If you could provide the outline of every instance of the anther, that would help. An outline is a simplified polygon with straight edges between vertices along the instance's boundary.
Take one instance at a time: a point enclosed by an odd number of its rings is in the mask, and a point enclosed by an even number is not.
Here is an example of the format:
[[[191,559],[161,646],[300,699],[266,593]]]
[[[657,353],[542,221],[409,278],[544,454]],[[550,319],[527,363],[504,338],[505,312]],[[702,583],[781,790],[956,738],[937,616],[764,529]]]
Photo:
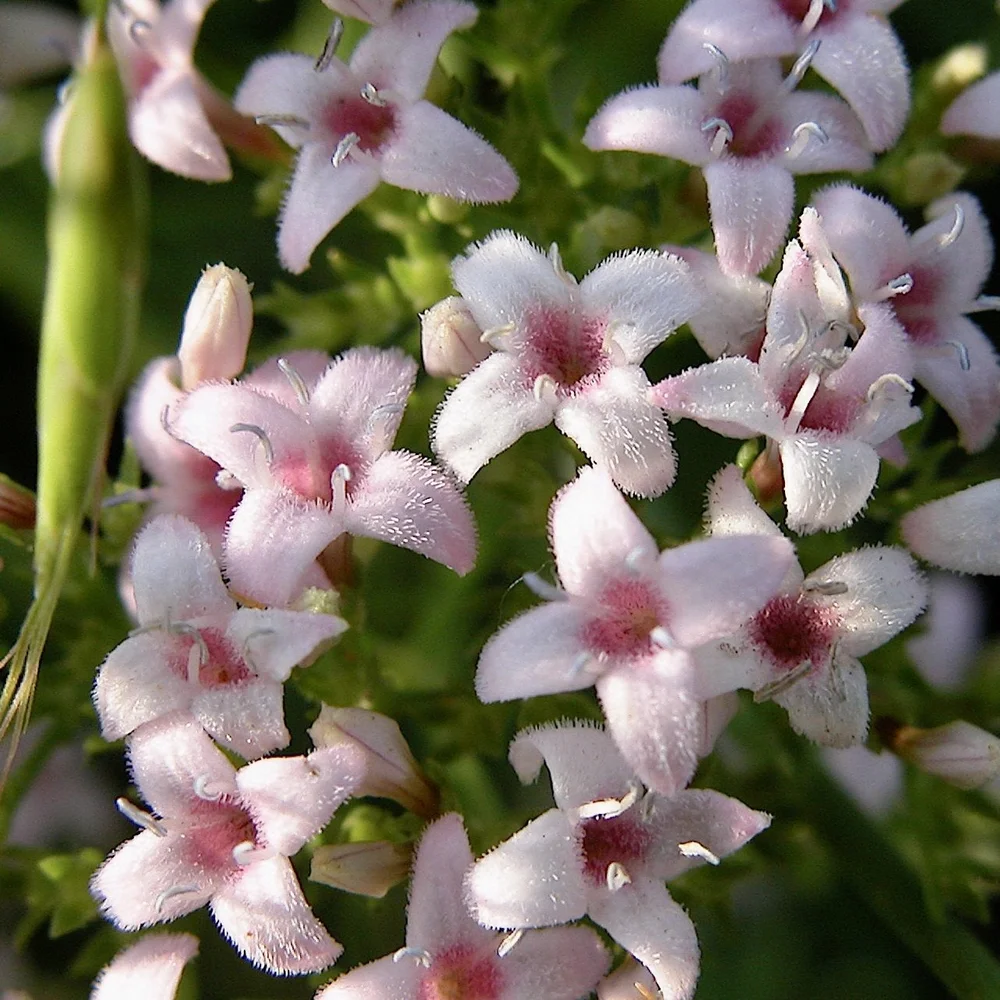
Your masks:
[[[430,968],[433,962],[433,958],[427,950],[413,947],[404,947],[397,950],[392,957],[394,963],[397,963],[404,958],[413,958],[417,960],[419,964],[426,968]]]
[[[222,469],[215,475],[215,483],[219,489],[226,491],[242,489],[242,483],[234,474],[227,470]]]
[[[914,282],[912,275],[907,272],[900,275],[890,280],[880,289],[875,292],[871,297],[871,301],[883,301],[901,294],[906,294],[912,290]]]
[[[496,339],[512,332],[516,329],[516,325],[512,322],[485,330],[480,336],[480,342],[493,345]]]
[[[956,340],[944,341],[944,346],[951,348],[957,353],[961,371],[969,371],[971,368],[971,361],[968,349],[964,343]]]
[[[256,124],[269,127],[285,127],[300,128],[306,130],[310,129],[310,123],[305,119],[293,114],[261,114],[253,117]]]
[[[246,867],[256,862],[267,860],[274,856],[274,852],[269,849],[256,847],[252,841],[243,841],[232,848],[232,858],[239,867]]]
[[[201,892],[200,886],[195,885],[178,885],[163,891],[156,898],[154,906],[157,913],[162,914],[164,906],[168,900],[177,896],[186,895]]]
[[[285,358],[277,358],[277,366],[290,384],[299,402],[303,406],[308,405],[310,398],[310,394],[309,390],[301,376]]]
[[[193,791],[198,798],[206,801],[215,802],[220,800],[226,792],[217,785],[213,786],[209,775],[204,774],[196,778],[193,785]]]
[[[577,282],[574,276],[565,270],[557,243],[553,242],[549,247],[548,256],[553,268],[558,276],[567,284],[571,286],[576,286]]]
[[[656,1000],[655,994],[649,990],[646,986],[637,981],[633,983],[633,985],[642,1000]]]
[[[813,663],[809,660],[805,660],[787,673],[782,677],[764,685],[753,694],[754,703],[761,703],[771,699],[787,690],[810,672]]]
[[[812,140],[822,146],[829,141],[829,134],[815,121],[806,121],[798,125],[793,131],[791,139],[784,152],[787,157],[793,160],[799,157],[806,149]]]
[[[574,677],[581,676],[588,668],[593,659],[588,652],[584,651],[577,654],[570,667],[570,675]]]
[[[524,929],[517,929],[504,936],[497,949],[497,953],[498,957],[503,958],[519,943],[524,934]]]
[[[914,391],[914,386],[908,381],[901,376],[895,373],[886,373],[879,377],[869,386],[866,396],[869,403],[873,402],[877,396],[884,393],[891,387],[898,387],[911,396]]]
[[[617,817],[629,810],[638,800],[642,792],[641,786],[634,782],[630,782],[627,792],[620,798],[610,798],[591,801],[578,808],[579,819],[603,818],[608,819]]]
[[[522,581],[536,596],[549,601],[563,601],[568,600],[568,594],[561,588],[549,583],[533,572],[527,572],[522,575]]]
[[[606,884],[609,891],[616,892],[633,881],[626,868],[620,862],[613,862],[608,865],[606,872]]]
[[[715,75],[716,83],[720,91],[724,91],[728,88],[729,82],[730,61],[721,48],[710,42],[703,42],[702,46],[712,57],[715,61],[716,65],[712,71]]]
[[[819,371],[811,370],[800,388],[789,410],[785,420],[785,428],[788,433],[795,433],[798,429],[804,414],[819,388],[821,381]]]
[[[684,856],[690,858],[699,858],[713,865],[720,865],[720,858],[702,843],[694,840],[678,844],[678,850]]]
[[[264,627],[251,631],[245,638],[243,643],[241,652],[244,659],[250,662],[250,646],[253,641],[259,637],[265,637],[272,636],[276,633],[276,629]]]
[[[349,132],[340,139],[331,157],[331,163],[334,168],[338,167],[347,157],[350,153],[360,142],[360,136],[354,132]]]
[[[377,89],[372,83],[368,82],[361,88],[360,95],[367,103],[377,107],[385,107],[387,104],[386,100],[382,98]]]
[[[273,447],[264,429],[258,425],[241,422],[231,425],[229,429],[231,433],[249,433],[254,435],[260,442],[264,449],[266,462],[270,466],[274,460],[274,452]]]
[[[719,117],[711,117],[704,121],[700,127],[702,132],[707,133],[715,130],[711,141],[710,152],[713,157],[719,157],[733,139],[734,135],[732,128],[727,121]]]
[[[344,32],[344,23],[339,17],[334,19],[329,33],[314,67],[316,72],[323,72],[331,65]]]
[[[104,498],[101,502],[101,509],[108,509],[127,504],[139,504],[154,501],[163,493],[159,487],[149,487],[144,489],[129,490],[111,497]]]
[[[785,91],[790,93],[799,85],[815,57],[821,43],[819,39],[812,39],[795,61],[789,73],[782,82],[782,86]]]
[[[836,12],[837,8],[836,0],[812,0],[805,16],[800,24],[799,31],[802,35],[808,35],[817,25],[825,9],[829,9],[831,13]]]
[[[367,429],[372,441],[372,447],[378,449],[382,447],[387,448],[391,443],[391,439],[398,425],[392,423],[396,418],[400,417],[404,410],[404,406],[398,403],[384,403],[375,407],[369,417],[367,424]]]
[[[845,582],[841,581],[808,581],[803,585],[802,590],[806,592],[818,594],[822,596],[839,596],[847,593],[849,588]]]
[[[336,466],[331,475],[331,505],[333,514],[339,516],[345,516],[347,508],[347,484],[352,478],[351,468],[346,463],[341,463]]]
[[[674,649],[677,645],[673,637],[667,629],[660,625],[658,625],[649,631],[649,640],[656,646],[662,649]]]
[[[116,801],[116,806],[120,813],[138,826],[161,838],[166,836],[167,831],[163,824],[150,813],[140,808],[126,798],[120,796]]]
[[[545,396],[555,395],[557,391],[557,384],[550,374],[542,373],[535,380],[533,387],[533,393],[535,400],[541,402]]]
[[[138,48],[145,48],[153,29],[151,23],[141,19],[135,18],[128,24],[128,33],[131,40]]]

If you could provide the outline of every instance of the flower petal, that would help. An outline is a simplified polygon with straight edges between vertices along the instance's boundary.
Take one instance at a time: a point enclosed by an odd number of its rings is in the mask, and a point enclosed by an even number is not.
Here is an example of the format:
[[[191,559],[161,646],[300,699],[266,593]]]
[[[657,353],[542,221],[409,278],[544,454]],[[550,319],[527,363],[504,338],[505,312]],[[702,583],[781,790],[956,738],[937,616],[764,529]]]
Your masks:
[[[872,168],[873,158],[863,126],[851,108],[836,96],[810,91],[799,91],[789,95],[781,107],[778,120],[784,122],[789,137],[800,124],[810,122],[818,124],[826,135],[825,141],[809,140],[801,150],[784,158],[785,165],[794,175],[838,171],[863,171]]]
[[[565,397],[558,403],[555,416],[556,425],[574,441],[595,465],[606,470],[617,487],[630,494],[646,497],[659,496],[674,482],[676,466],[669,427],[658,407],[647,399],[650,386],[645,374],[638,366],[629,365],[609,368],[595,385],[577,394]]]
[[[89,1000],[122,1000],[127,997],[141,996],[146,1000],[173,1000],[185,964],[198,953],[198,939],[190,934],[149,934],[119,953],[110,964],[104,967],[95,981]]]
[[[595,932],[585,927],[541,929],[528,934],[517,944],[516,958],[501,963],[504,987],[497,1000],[521,1000],[529,997],[550,1000],[576,1000],[589,995],[609,966],[609,955]]]
[[[399,187],[427,194],[440,194],[463,202],[486,203],[506,201],[512,198],[518,189],[518,179],[508,162],[485,139],[450,115],[426,101],[419,101],[413,105],[397,109],[396,132],[380,154],[379,169],[383,180]]]
[[[709,486],[706,509],[706,525],[708,533],[715,536],[742,535],[758,535],[772,537],[782,537],[781,530],[757,503],[744,481],[742,471],[736,465],[727,465],[714,477]]]
[[[969,87],[958,96],[945,112],[940,124],[940,132],[945,135],[975,135],[990,139],[1000,138],[1000,73],[994,72]]]
[[[247,656],[256,674],[278,682],[286,681],[292,669],[312,654],[322,644],[340,635],[348,626],[344,620],[334,615],[273,609],[240,608],[233,616],[226,630],[226,637]]]
[[[276,857],[249,865],[237,879],[226,884],[211,900],[211,911],[220,928],[241,955],[257,967],[277,975],[296,975],[320,971],[333,963],[343,950],[329,935],[308,906],[287,857]]]
[[[204,689],[192,700],[191,711],[202,727],[222,746],[250,761],[288,745],[291,736],[284,725],[283,694],[281,685],[273,681],[254,679],[242,683]]]
[[[406,1000],[419,994],[420,987],[427,970],[416,958],[406,957],[397,962],[392,954],[370,963],[357,967],[338,977],[318,991],[314,1000]]]

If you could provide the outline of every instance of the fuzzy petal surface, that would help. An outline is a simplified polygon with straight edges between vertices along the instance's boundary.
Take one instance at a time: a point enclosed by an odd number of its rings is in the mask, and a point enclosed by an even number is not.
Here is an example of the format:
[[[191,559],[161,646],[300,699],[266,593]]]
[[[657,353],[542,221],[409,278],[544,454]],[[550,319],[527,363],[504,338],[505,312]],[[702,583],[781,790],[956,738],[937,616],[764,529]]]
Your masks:
[[[590,996],[599,979],[609,968],[609,956],[601,941],[594,931],[586,927],[541,929],[525,936],[516,946],[516,958],[505,962],[500,966],[504,976],[504,987],[498,1000],[534,1000],[543,996],[548,1000],[581,1000]]]
[[[252,760],[288,745],[291,737],[284,723],[283,696],[281,685],[273,681],[253,679],[240,684],[202,690],[191,704],[191,712],[206,731],[221,745],[248,760]]]
[[[421,984],[427,969],[415,958],[405,957],[397,962],[392,954],[383,958],[355,968],[340,976],[324,987],[316,995],[315,1000],[413,1000],[418,997]]]
[[[940,131],[946,135],[976,135],[990,139],[1000,138],[1000,73],[994,72],[967,88],[946,110],[940,124]]]
[[[793,136],[795,128],[806,122],[813,122],[820,125],[828,138],[823,142],[812,139],[795,155],[786,155],[782,161],[792,174],[804,174],[843,171],[859,172],[872,168],[873,158],[864,129],[857,116],[848,105],[835,96],[814,91],[797,91],[787,97],[779,113],[779,119],[783,122],[789,137]]]
[[[334,615],[267,609],[240,608],[231,619],[225,634],[238,649],[245,650],[257,674],[270,680],[282,682],[287,679],[292,669],[308,657],[322,644],[341,635],[348,623]]]
[[[185,965],[198,953],[198,939],[190,934],[149,934],[120,952],[110,964],[104,967],[95,982],[89,1000],[123,1000],[141,995],[146,1000],[173,1000]]]
[[[740,535],[759,535],[776,538],[782,537],[780,529],[756,502],[745,483],[741,470],[736,465],[728,465],[718,472],[709,485],[706,509],[706,525],[708,533],[715,536]]]

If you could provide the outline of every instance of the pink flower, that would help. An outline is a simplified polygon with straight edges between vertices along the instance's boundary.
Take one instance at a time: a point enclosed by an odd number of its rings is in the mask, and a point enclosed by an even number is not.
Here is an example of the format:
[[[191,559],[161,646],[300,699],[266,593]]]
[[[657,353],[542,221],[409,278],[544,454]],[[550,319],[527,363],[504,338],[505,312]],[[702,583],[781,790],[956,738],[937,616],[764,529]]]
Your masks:
[[[139,629],[110,653],[98,673],[93,694],[105,739],[116,740],[167,714],[178,711],[189,712],[215,740],[246,758],[256,758],[288,744],[290,737],[283,720],[282,685],[293,668],[348,627],[342,619],[330,615],[291,611],[238,608],[226,589],[207,538],[192,524],[179,516],[159,516],[140,532],[133,549],[131,574]]]
[[[945,112],[941,120],[940,131],[945,135],[974,135],[989,139],[1000,139],[1000,72],[993,72],[970,86],[959,95]]]
[[[818,193],[814,201],[830,251],[849,277],[852,302],[858,307],[879,300],[894,281],[905,290],[890,297],[891,306],[913,349],[915,378],[938,400],[959,427],[961,445],[968,451],[980,451],[991,442],[1000,421],[1000,359],[987,337],[965,314],[996,308],[998,299],[979,296],[993,264],[993,246],[986,220],[976,198],[964,193],[952,194],[932,204],[928,210],[929,223],[911,235],[894,209],[879,199],[849,185],[836,185]]]
[[[330,543],[344,533],[378,538],[419,552],[465,574],[474,564],[476,544],[474,522],[458,486],[426,458],[404,451],[389,451],[416,375],[416,363],[400,351],[366,347],[350,350],[331,362],[315,382],[280,360],[268,370],[270,380],[285,387],[278,396],[258,378],[230,385],[212,384],[194,390],[177,406],[170,431],[214,460],[245,489],[226,530],[225,567],[234,590],[263,604],[285,605],[302,589],[304,576]]]
[[[811,66],[845,98],[861,120],[876,152],[890,148],[898,138],[908,114],[910,102],[908,72],[902,47],[884,16],[897,7],[903,0],[741,0],[737,5],[726,0],[693,0],[676,20],[659,53],[658,64],[661,83],[679,83],[712,69],[718,50],[735,62],[762,57],[783,57],[797,54],[805,43],[819,45]]]
[[[311,254],[323,237],[382,181],[411,190],[441,194],[463,201],[493,202],[510,200],[518,188],[517,178],[507,162],[479,136],[422,98],[441,45],[452,31],[471,25],[478,15],[474,5],[446,0],[415,0],[363,38],[346,64],[328,54],[317,62],[304,55],[279,54],[256,61],[235,96],[236,107],[273,126],[289,143],[300,149],[297,166],[280,215],[278,241],[280,261],[289,270],[298,274],[308,267]]]
[[[302,974],[327,968],[342,950],[310,911],[288,858],[326,825],[336,808],[352,794],[364,765],[351,747],[318,750],[306,756],[260,760],[237,771],[194,722],[174,718],[142,728],[128,744],[133,779],[154,812],[149,814],[121,798],[120,809],[145,829],[120,847],[97,869],[90,887],[107,917],[120,929],[131,930],[174,919],[208,904],[218,925],[240,953],[252,963],[278,975]]]
[[[784,706],[794,729],[816,742],[833,747],[847,747],[864,741],[868,726],[868,699],[865,672],[857,658],[879,647],[911,623],[922,612],[927,600],[927,585],[909,555],[899,548],[871,546],[836,557],[806,577],[797,563],[792,566],[778,593],[733,634],[695,651],[699,696],[710,697],[742,687],[755,691],[757,700],[771,699]],[[736,466],[728,466],[714,479],[708,496],[708,530],[716,537],[755,535],[780,538],[780,530],[756,504]]]
[[[682,907],[673,901],[662,883],[706,862],[715,864],[767,827],[771,818],[713,790],[682,790],[668,798],[643,791],[605,731],[585,723],[570,723],[521,731],[510,746],[509,760],[523,782],[535,780],[544,761],[550,772],[556,807],[543,814],[476,863],[467,880],[476,917],[487,926],[502,928],[531,928],[563,923],[587,915],[650,970],[664,996],[679,1000],[692,997],[698,975],[699,951],[694,926]]]
[[[478,364],[445,400],[437,416],[432,439],[434,451],[466,482],[487,462],[522,436],[553,421],[626,492],[647,496],[659,495],[670,486],[676,473],[667,423],[646,398],[649,383],[640,366],[643,358],[701,305],[701,294],[686,265],[673,256],[653,251],[635,251],[610,257],[578,283],[563,269],[556,249],[548,257],[521,236],[501,230],[470,249],[453,263],[453,280],[474,319],[496,350]]]
[[[319,991],[315,1000],[366,1000],[390,997],[394,1000],[427,1000],[450,997],[483,1000],[535,1000],[543,994],[547,1000],[578,1000],[589,995],[608,966],[608,955],[594,932],[584,927],[538,931],[510,940],[480,926],[469,916],[462,882],[474,860],[459,815],[447,814],[426,829],[416,855],[411,886],[405,947],[398,952],[345,974]]]
[[[103,969],[95,981],[89,1000],[128,1000],[140,996],[145,1000],[173,1000],[185,965],[198,953],[198,940],[190,934],[149,934],[119,953],[112,962]]]
[[[368,23],[382,24],[389,20],[395,10],[400,4],[402,0],[323,0],[324,4],[334,12],[358,19]]]
[[[795,206],[793,174],[865,169],[871,166],[871,156],[860,124],[845,103],[828,94],[792,91],[815,52],[808,50],[784,82],[777,59],[731,65],[727,62],[701,76],[698,87],[673,85],[661,75],[660,85],[636,88],[612,98],[598,112],[586,129],[584,143],[596,150],[633,150],[672,157],[704,168],[710,211],[720,267],[728,274],[754,274],[764,267],[782,244]]]
[[[709,721],[704,703],[694,695],[691,649],[733,631],[772,597],[793,562],[793,550],[787,539],[750,537],[696,541],[658,554],[655,542],[602,470],[587,468],[557,496],[550,511],[550,534],[559,576],[565,590],[543,587],[551,603],[529,611],[507,624],[487,644],[480,657],[476,681],[478,697],[488,702],[596,687],[612,736],[630,765],[648,786],[669,795],[690,781],[700,755],[710,750]]]

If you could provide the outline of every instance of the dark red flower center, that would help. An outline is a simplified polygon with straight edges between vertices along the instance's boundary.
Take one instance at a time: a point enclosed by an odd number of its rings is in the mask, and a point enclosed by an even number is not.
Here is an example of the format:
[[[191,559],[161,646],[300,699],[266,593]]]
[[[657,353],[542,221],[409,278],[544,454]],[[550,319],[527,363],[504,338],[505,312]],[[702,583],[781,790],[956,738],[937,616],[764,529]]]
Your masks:
[[[827,659],[835,636],[836,622],[832,612],[811,600],[805,594],[793,595],[780,595],[774,598],[752,619],[749,629],[750,638],[761,653],[780,669],[791,670],[808,661],[816,668]]]
[[[190,864],[202,867],[211,872],[236,869],[240,866],[233,857],[233,850],[240,844],[249,843],[258,848],[258,835],[256,827],[248,812],[241,806],[224,797],[216,801],[198,799],[194,804],[185,828],[177,835],[185,858]]]
[[[779,6],[787,16],[799,24],[807,17],[811,4],[811,0],[777,0]],[[850,0],[840,0],[835,4],[836,10],[832,10],[825,5],[817,25],[826,25],[843,14],[850,4]]]
[[[609,366],[609,359],[603,348],[603,340],[607,324],[604,319],[578,315],[565,309],[542,307],[531,312],[527,317],[525,334],[526,340],[525,361],[532,383],[541,375],[548,375],[559,388],[572,391],[585,381],[603,372]]]
[[[419,1000],[499,1000],[503,986],[503,978],[495,951],[482,951],[466,944],[457,944],[436,955],[431,966],[421,981]]]
[[[665,620],[667,609],[664,601],[654,586],[648,580],[626,577],[609,582],[597,600],[601,607],[600,615],[589,620],[583,628],[582,642],[596,652],[610,657],[621,658],[633,657],[651,653],[654,647],[649,633]]]
[[[733,91],[724,97],[715,112],[715,116],[725,121],[732,131],[733,135],[726,148],[731,155],[747,158],[772,155],[783,151],[786,141],[781,123],[774,117],[761,110],[761,103],[753,95]]]
[[[390,102],[383,105],[373,103],[360,96],[335,98],[326,108],[325,123],[337,142],[351,132],[358,136],[357,148],[366,153],[377,153],[394,133],[397,123],[397,111]]]
[[[630,865],[644,858],[649,848],[651,839],[649,831],[626,813],[618,817],[589,819],[582,823],[581,845],[584,861],[584,871],[587,878],[596,885],[605,886],[607,882],[607,872],[610,865],[617,863],[627,871]]]
[[[215,688],[244,682],[255,676],[242,654],[222,632],[214,628],[198,629],[200,640],[193,635],[181,634],[186,641],[179,643],[171,660],[171,666],[174,672],[185,678],[191,677],[193,660],[197,661],[196,671],[198,685],[203,688]]]

